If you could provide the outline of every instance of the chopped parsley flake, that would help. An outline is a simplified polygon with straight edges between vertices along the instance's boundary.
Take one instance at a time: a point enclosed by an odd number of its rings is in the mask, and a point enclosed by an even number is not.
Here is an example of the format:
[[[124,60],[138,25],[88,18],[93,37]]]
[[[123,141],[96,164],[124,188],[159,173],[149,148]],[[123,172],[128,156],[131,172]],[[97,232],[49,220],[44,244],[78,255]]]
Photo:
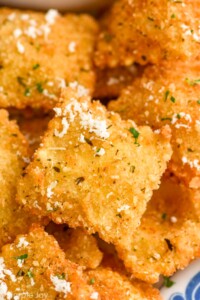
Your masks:
[[[176,18],[176,16],[177,15],[173,14],[171,16],[172,19]]]
[[[197,100],[197,104],[200,104],[200,100]]]
[[[161,118],[161,121],[168,121],[166,120],[172,121],[172,118],[168,117],[163,117],[165,118]]]
[[[135,128],[131,127],[129,130],[131,134],[132,134],[135,139],[135,144],[137,144],[137,141],[140,134]]]
[[[95,279],[93,278],[91,278],[89,282],[90,285],[93,285],[95,283]]]
[[[187,78],[185,79],[187,83],[191,86],[194,86],[200,84],[200,79],[192,80]]]
[[[30,278],[33,278],[33,273],[29,270],[26,275]]]
[[[30,88],[26,88],[24,92],[24,96],[26,96],[26,97],[30,96]]]
[[[164,281],[163,285],[168,288],[172,287],[175,283],[176,282],[172,281],[169,277],[164,276]]]
[[[165,93],[164,97],[164,101],[167,101],[167,99],[170,93],[168,89]]]
[[[65,279],[66,275],[65,277],[65,273],[60,274],[56,275],[59,279]]]
[[[39,93],[43,93],[44,90],[41,83],[37,83],[36,86],[37,89]]]
[[[19,76],[18,75],[17,80],[18,82],[21,86],[26,87],[26,84],[24,82],[24,78],[23,78]]]
[[[24,260],[28,258],[28,254],[23,254],[23,255],[15,257],[13,257],[17,260]]]
[[[34,65],[33,66],[33,70],[35,70],[39,68],[40,66],[38,63]]]
[[[165,213],[162,214],[162,219],[165,220],[166,220],[167,216],[167,214]]]
[[[176,101],[175,97],[171,96],[170,99],[171,102],[175,103]]]

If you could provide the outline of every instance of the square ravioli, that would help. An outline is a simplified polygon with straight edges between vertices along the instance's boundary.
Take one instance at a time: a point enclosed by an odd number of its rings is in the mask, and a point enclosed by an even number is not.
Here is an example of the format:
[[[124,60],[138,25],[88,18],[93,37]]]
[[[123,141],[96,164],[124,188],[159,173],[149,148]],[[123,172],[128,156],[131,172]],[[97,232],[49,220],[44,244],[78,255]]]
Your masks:
[[[194,189],[199,189],[200,185],[200,153],[199,149],[200,139],[200,105],[199,94],[200,90],[199,79],[199,71],[200,65],[198,60],[188,60],[187,63],[181,61],[166,63],[163,62],[160,66],[151,66],[147,67],[142,75],[134,80],[132,84],[123,90],[117,101],[111,101],[108,106],[109,109],[119,113],[123,119],[134,119],[140,125],[148,125],[155,130],[160,130],[164,124],[169,125],[172,131],[172,137],[171,142],[173,150],[173,154],[168,167],[168,176],[174,175],[187,186]]]
[[[159,282],[159,275],[170,276],[178,270],[185,268],[190,262],[199,256],[200,242],[200,208],[199,197],[197,198],[194,192],[183,185],[178,184],[170,179],[163,179],[159,190],[155,191],[152,198],[147,205],[147,209],[141,220],[141,224],[136,231],[132,235],[132,241],[129,247],[124,246],[120,246],[117,250],[120,257],[123,261],[128,271],[132,273],[134,277],[138,278],[147,282],[154,283]]]
[[[13,244],[9,244],[3,247],[0,256],[0,298],[8,300],[12,299],[17,300],[38,299],[36,298],[51,300],[57,299],[78,300],[89,300],[95,291],[92,286],[88,284],[84,278],[81,268],[77,265],[65,259],[65,253],[59,248],[58,244],[54,238],[46,233],[43,229],[35,225],[27,235],[18,235]]]
[[[78,87],[74,85],[62,92],[61,105],[55,108],[56,115],[50,122],[46,133],[41,144],[18,186],[17,200],[33,213],[42,216],[47,216],[57,224],[67,223],[71,228],[83,227],[90,233],[98,233],[106,242],[121,243],[128,243],[131,232],[139,225],[140,219],[146,208],[146,204],[151,197],[153,190],[159,187],[160,179],[171,156],[171,147],[169,142],[171,135],[168,127],[164,127],[159,134],[155,133],[147,126],[139,127],[132,121],[122,121],[119,115],[108,111],[104,106],[97,101],[91,102],[89,97]]]
[[[0,34],[1,38],[0,43],[0,107],[12,107],[23,108],[29,106],[38,108],[41,107],[48,109],[54,107],[60,95],[60,90],[70,82],[76,81],[85,86],[90,93],[93,90],[95,75],[93,71],[92,58],[95,38],[98,28],[97,24],[92,17],[85,15],[77,15],[69,14],[62,16],[55,10],[49,10],[46,14],[39,12],[24,11],[2,8],[0,10]]]
[[[178,59],[186,61],[189,58],[199,56],[199,44],[200,40],[199,27],[200,10],[199,1],[183,0],[179,1],[169,0],[117,0],[101,20],[101,29],[97,43],[97,49],[95,57],[96,65],[102,68],[108,66],[113,67],[121,65],[130,65],[135,62],[145,66],[147,63],[158,64],[162,61],[167,60],[172,60],[176,61]]]
[[[15,200],[17,187],[17,181],[23,173],[26,166],[29,161],[29,154],[27,142],[23,136],[20,132],[18,127],[14,121],[9,121],[8,117],[8,113],[4,110],[0,110],[0,191],[1,189],[0,198],[0,248],[5,244],[12,241],[16,236],[18,234],[27,232],[32,222],[39,222],[39,220],[36,216],[32,216],[23,210],[23,206],[19,205]]]

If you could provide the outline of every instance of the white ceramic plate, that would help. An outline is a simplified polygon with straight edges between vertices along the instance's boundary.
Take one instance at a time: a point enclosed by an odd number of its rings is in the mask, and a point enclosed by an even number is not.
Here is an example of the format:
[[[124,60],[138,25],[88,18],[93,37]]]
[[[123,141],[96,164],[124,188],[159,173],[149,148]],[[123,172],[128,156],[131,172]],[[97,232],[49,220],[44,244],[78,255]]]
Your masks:
[[[172,286],[167,288],[168,287],[163,287],[161,290],[161,296],[162,294],[164,300],[200,300],[200,259],[198,259],[191,263],[185,270],[177,272],[174,276],[169,279],[174,282]]]
[[[114,1],[110,0],[60,0],[0,0],[0,5],[4,5],[8,7],[24,8],[42,10],[46,10],[52,8],[54,8],[63,11],[63,10],[74,11],[97,11],[109,5]]]

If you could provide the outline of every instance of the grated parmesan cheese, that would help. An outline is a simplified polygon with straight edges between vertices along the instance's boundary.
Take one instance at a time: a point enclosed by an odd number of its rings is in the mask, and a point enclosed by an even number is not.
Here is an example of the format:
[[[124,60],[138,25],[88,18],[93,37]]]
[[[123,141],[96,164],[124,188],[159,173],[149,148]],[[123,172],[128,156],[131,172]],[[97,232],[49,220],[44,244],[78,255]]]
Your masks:
[[[94,300],[98,300],[99,296],[98,292],[93,292],[90,297],[90,299]]]
[[[72,43],[71,41],[68,47],[70,53],[74,53],[76,49],[76,43],[72,41]]]
[[[63,292],[66,296],[66,294],[71,292],[71,283],[68,282],[64,279],[60,279],[56,276],[51,275],[51,277],[50,278],[55,288],[55,291],[59,292]]]
[[[59,132],[56,128],[54,131],[55,136],[61,138],[66,134],[69,128],[69,124],[66,118],[67,117],[63,117],[61,122],[63,126],[63,128],[61,132]]]
[[[54,194],[54,192],[52,191],[57,185],[57,181],[55,181],[51,183],[47,188],[47,198],[51,198]]]
[[[30,243],[26,241],[25,237],[21,237],[19,240],[19,242],[16,247],[19,248],[23,247],[27,247],[29,244]]]
[[[23,45],[22,45],[20,41],[17,41],[17,49],[20,54],[23,54],[25,51],[25,49]]]

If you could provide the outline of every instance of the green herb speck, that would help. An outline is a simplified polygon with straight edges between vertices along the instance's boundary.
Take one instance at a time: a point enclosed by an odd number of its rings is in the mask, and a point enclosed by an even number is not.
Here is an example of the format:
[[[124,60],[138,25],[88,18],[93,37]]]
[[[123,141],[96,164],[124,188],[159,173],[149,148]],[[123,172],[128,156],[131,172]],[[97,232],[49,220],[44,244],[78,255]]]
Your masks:
[[[188,78],[185,79],[187,83],[191,86],[194,86],[200,84],[200,79],[192,80]]]
[[[95,283],[95,279],[93,278],[91,278],[89,282],[90,285],[93,285]]]
[[[44,90],[41,83],[37,83],[36,86],[37,89],[39,93],[43,93]]]
[[[139,137],[140,133],[133,127],[132,126],[129,130],[129,131],[133,136],[135,138],[135,142],[137,145],[137,141]]]
[[[65,279],[65,273],[60,274],[56,275],[59,279]]]
[[[163,285],[168,288],[172,287],[175,283],[176,282],[172,281],[169,277],[164,276],[163,279],[164,277],[164,281]]]
[[[39,68],[40,66],[38,63],[34,65],[33,66],[33,70],[35,70]]]
[[[171,102],[175,103],[176,101],[175,97],[171,96],[170,99]]]
[[[29,270],[26,275],[30,278],[33,278],[33,273]]]
[[[30,88],[26,88],[24,92],[24,96],[26,96],[26,97],[30,96]]]
[[[161,121],[168,121],[166,120],[172,121],[172,118],[168,117],[163,117],[165,118],[161,118]]]
[[[167,99],[170,93],[168,89],[165,93],[164,97],[164,101],[167,101]]]
[[[28,258],[28,254],[23,254],[23,255],[15,257],[13,257],[17,260],[24,260]]]

